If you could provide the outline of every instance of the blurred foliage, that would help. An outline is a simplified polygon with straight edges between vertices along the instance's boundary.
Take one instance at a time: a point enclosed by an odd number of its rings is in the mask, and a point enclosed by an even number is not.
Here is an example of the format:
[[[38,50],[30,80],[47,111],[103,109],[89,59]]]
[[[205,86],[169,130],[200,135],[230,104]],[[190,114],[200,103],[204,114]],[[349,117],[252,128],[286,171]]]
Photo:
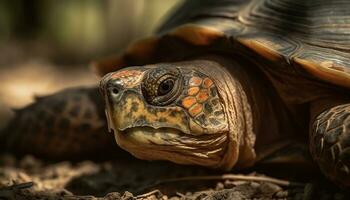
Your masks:
[[[30,41],[30,45],[34,46],[38,45],[43,46],[42,51],[46,53],[49,51],[51,57],[62,62],[84,62],[102,55],[118,52],[120,48],[124,48],[127,44],[136,39],[150,34],[154,30],[171,8],[175,6],[183,0],[58,0],[2,0],[0,3],[0,44],[7,44],[12,45],[15,40],[16,45]],[[26,47],[30,51],[31,47]]]
[[[53,93],[63,88],[81,85],[95,85],[99,79],[87,66],[93,60],[119,52],[134,40],[149,35],[154,31],[171,9],[184,0],[0,0],[0,78],[2,82],[0,89],[0,122],[4,122],[4,116],[9,116],[4,108],[11,107],[21,107],[34,101],[34,95],[43,95]]]

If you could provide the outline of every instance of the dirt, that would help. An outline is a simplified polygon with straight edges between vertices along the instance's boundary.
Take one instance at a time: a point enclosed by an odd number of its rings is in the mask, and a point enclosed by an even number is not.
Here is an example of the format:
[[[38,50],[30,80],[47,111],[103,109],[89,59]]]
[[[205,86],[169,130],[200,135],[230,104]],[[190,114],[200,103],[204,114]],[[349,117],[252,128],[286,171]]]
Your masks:
[[[11,155],[0,155],[0,199],[56,199],[89,200],[99,199],[103,200],[122,199],[160,199],[164,200],[193,199],[217,200],[222,199],[349,199],[349,194],[328,182],[319,174],[312,175],[308,181],[297,182],[288,180],[275,179],[253,171],[239,171],[243,174],[226,173],[193,166],[181,166],[166,162],[150,162],[138,160],[131,157],[124,157],[114,161],[99,162],[85,161],[72,163],[68,161],[58,162],[49,162],[28,156],[18,159]],[[289,171],[284,171],[285,174],[294,174]],[[259,167],[251,170],[259,170]]]

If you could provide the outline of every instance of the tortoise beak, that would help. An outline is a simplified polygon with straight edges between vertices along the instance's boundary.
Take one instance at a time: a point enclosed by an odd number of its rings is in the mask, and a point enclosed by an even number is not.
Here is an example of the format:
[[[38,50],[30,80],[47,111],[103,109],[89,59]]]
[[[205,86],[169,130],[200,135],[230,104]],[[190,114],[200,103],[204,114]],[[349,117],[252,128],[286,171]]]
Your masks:
[[[114,126],[112,113],[114,104],[120,101],[123,93],[127,90],[133,89],[134,90],[138,88],[142,79],[142,73],[144,70],[125,68],[127,69],[116,71],[117,72],[112,72],[104,76],[100,82],[100,92],[105,101],[105,110],[109,132],[115,131],[116,132],[118,131]]]
[[[107,121],[108,129],[109,132],[115,132],[117,131],[114,126],[112,121],[111,108],[112,98],[114,95],[118,97],[119,96],[121,96],[117,94],[121,91],[123,85],[119,85],[111,78],[113,73],[109,73],[104,77],[103,78],[100,83],[100,92],[103,97],[105,101],[105,113]]]

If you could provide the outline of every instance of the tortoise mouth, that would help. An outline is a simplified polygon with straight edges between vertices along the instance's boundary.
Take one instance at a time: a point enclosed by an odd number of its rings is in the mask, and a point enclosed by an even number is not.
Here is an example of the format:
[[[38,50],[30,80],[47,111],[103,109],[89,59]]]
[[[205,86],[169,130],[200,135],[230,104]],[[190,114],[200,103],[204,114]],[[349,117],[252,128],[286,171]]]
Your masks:
[[[155,148],[158,148],[163,145],[167,146],[168,145],[172,145],[172,141],[177,138],[187,135],[180,130],[174,128],[170,128],[166,127],[156,128],[145,126],[143,127],[135,127],[127,128],[123,130],[118,130],[117,136],[119,140],[119,142],[127,142],[131,144],[129,145],[135,144],[138,149],[140,144],[145,145],[149,145],[147,146],[151,147],[158,146]]]
[[[193,164],[211,167],[216,167],[221,160],[227,146],[227,134],[223,133],[213,134],[195,135],[187,134],[175,128],[157,128],[157,129],[149,127],[132,127],[114,134],[119,146],[138,158],[148,160],[166,160],[181,164]]]

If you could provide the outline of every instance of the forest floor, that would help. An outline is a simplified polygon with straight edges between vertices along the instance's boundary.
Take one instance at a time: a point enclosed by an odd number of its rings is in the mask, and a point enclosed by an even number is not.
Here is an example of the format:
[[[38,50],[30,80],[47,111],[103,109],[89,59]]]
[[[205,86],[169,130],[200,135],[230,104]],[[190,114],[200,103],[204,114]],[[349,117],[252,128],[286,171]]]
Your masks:
[[[143,161],[132,158],[122,158],[116,161],[99,162],[87,161],[73,163],[68,161],[60,162],[47,162],[28,156],[18,159],[10,155],[0,155],[0,199],[39,199],[104,200],[121,199],[125,200],[138,199],[160,199],[164,200],[193,199],[219,200],[224,199],[342,199],[349,199],[350,196],[327,181],[317,172],[303,172],[298,169],[269,168],[275,172],[273,177],[281,177],[281,172],[293,178],[281,179],[274,178],[261,174],[266,172],[263,167],[232,173],[227,173],[191,166],[181,166],[166,162],[151,162]]]

